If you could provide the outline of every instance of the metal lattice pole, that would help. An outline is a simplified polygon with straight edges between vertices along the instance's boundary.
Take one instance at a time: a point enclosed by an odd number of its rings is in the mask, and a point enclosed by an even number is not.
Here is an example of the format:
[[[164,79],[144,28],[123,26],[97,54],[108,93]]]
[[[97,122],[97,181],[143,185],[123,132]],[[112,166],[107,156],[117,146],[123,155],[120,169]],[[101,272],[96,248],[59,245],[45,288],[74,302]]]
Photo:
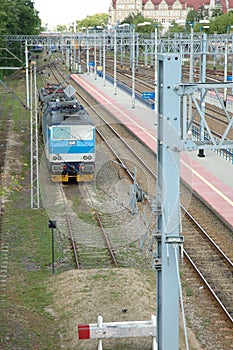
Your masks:
[[[38,153],[38,131],[37,108],[37,97],[36,74],[36,66],[35,62],[31,62],[30,77],[30,145],[31,167],[31,209],[37,209],[40,207],[39,190],[39,176]]]

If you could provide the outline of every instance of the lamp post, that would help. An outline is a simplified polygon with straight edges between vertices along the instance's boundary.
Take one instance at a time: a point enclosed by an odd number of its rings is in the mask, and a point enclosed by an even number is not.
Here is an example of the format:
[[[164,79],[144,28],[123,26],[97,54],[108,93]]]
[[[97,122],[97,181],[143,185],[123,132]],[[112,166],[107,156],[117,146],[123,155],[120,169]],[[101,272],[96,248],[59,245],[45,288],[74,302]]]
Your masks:
[[[194,23],[190,23],[191,34],[190,35],[190,63],[189,78],[189,82],[192,83],[193,81],[193,75],[194,57],[193,43],[194,35]],[[190,94],[189,97],[189,114],[188,119],[191,120],[192,114],[192,98]]]
[[[228,58],[228,40],[227,38],[225,42],[224,59],[224,82],[228,81],[227,80],[227,74]],[[225,107],[226,107],[227,99],[227,88],[224,88],[224,95],[223,102]]]
[[[144,64],[146,67],[148,64],[148,47],[146,44],[145,49]],[[146,26],[150,26],[153,24],[150,22],[140,22],[142,23],[138,23],[137,26],[140,27]]]
[[[99,37],[98,35],[99,41],[99,65],[102,66],[102,45],[101,34]],[[102,33],[102,37],[103,37],[103,32],[104,28],[101,24],[101,26],[96,26],[96,30],[101,31],[98,33]]]
[[[72,67],[74,71],[76,69],[75,64],[76,66],[76,22],[73,22],[70,27],[72,32],[73,32],[73,67]],[[72,53],[72,49],[71,47],[71,51]],[[72,41],[71,42],[72,44]]]
[[[114,32],[114,95],[117,95],[117,71],[116,67],[117,63],[116,61],[117,49],[117,30],[115,27]]]
[[[78,73],[82,73],[81,60],[81,37],[79,34],[78,39]]]
[[[105,74],[106,70],[105,69],[105,54],[106,46],[105,39],[106,41],[105,28],[103,31],[103,86],[105,86],[105,81],[106,81],[105,77],[106,79]]]
[[[51,235],[52,243],[51,247],[52,251],[52,274],[54,274],[54,229],[56,229],[57,225],[55,220],[49,220],[48,226],[51,230],[52,237]]]
[[[201,58],[201,83],[204,83],[206,80],[206,61],[207,41],[207,34],[204,32],[202,35],[202,39],[201,43],[202,47]],[[200,108],[202,116],[200,116],[200,141],[204,141],[204,124],[203,119],[204,121],[205,107],[205,103],[204,99],[205,89],[201,89],[200,94],[201,108]],[[204,19],[199,21],[201,25],[200,30],[202,33],[203,29],[208,29],[210,21],[208,19]],[[205,157],[204,150],[205,149],[199,149],[198,156],[199,157]]]
[[[96,30],[94,30],[94,69],[95,81],[97,78],[97,69],[96,65],[97,67],[96,56]]]
[[[136,26],[132,25],[132,67],[131,65],[132,69],[132,108],[135,108],[135,27]]]
[[[87,28],[86,33],[86,68],[88,74],[89,72],[89,32]]]
[[[201,83],[204,83],[206,79],[206,61],[207,41],[207,37],[206,33],[203,33],[202,36],[202,40],[201,45],[202,43],[201,64]],[[203,119],[204,121],[205,107],[205,103],[204,99],[205,89],[201,89],[200,92],[200,100],[201,106],[200,110],[202,115],[200,117],[200,140],[203,141],[204,141],[204,124]],[[205,157],[204,150],[205,149],[199,149],[198,156],[199,157]]]
[[[121,42],[120,46],[121,50],[121,54],[120,57],[121,55],[120,62],[122,68],[123,65],[123,56],[125,56],[125,45],[123,45],[124,40],[123,40],[125,36],[125,32],[130,26],[130,24],[128,23],[125,23],[121,24],[117,27],[121,29]]]
[[[28,48],[27,39],[25,42],[25,54],[26,70],[26,101],[27,107],[28,109],[30,104],[29,87],[29,69],[28,52]]]
[[[155,119],[155,123],[153,124],[157,125],[158,120],[157,122],[158,114],[157,116],[158,102],[158,65],[158,25],[155,25],[155,44],[154,49],[155,47],[155,53],[154,62],[155,60],[154,67],[154,90],[155,94],[154,103]]]
[[[228,81],[227,80],[227,76],[228,62],[228,39],[227,37],[225,43],[224,60],[224,82]],[[226,107],[227,97],[227,90],[225,87],[224,92],[224,97],[223,102],[225,107]],[[228,33],[229,35],[229,33],[233,27],[232,25],[228,25],[226,28],[227,35]]]

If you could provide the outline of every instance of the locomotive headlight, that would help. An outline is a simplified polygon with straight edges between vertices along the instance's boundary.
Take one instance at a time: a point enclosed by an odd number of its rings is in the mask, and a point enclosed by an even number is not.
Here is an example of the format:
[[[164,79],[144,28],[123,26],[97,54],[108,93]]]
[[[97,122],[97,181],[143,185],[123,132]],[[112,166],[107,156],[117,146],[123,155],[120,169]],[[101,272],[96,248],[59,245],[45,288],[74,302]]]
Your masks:
[[[92,156],[90,154],[88,157],[88,160],[91,160],[92,158]]]
[[[53,156],[53,159],[54,161],[57,160],[57,156]]]
[[[83,156],[83,159],[86,160],[87,160],[87,156]]]
[[[59,154],[58,159],[59,160],[63,159],[62,158]]]

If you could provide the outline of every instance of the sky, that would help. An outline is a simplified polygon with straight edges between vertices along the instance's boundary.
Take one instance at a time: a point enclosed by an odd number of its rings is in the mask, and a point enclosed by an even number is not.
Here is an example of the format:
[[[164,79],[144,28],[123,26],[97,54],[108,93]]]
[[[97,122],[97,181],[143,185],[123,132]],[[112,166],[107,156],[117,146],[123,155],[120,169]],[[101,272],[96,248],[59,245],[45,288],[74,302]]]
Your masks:
[[[65,1],[57,0],[34,0],[34,8],[39,12],[39,16],[42,21],[42,25],[48,23],[49,30],[57,26],[56,25],[62,24],[66,25],[75,21],[83,19],[88,15],[92,15],[98,13],[108,13],[109,5],[110,7],[111,0],[63,0]]]

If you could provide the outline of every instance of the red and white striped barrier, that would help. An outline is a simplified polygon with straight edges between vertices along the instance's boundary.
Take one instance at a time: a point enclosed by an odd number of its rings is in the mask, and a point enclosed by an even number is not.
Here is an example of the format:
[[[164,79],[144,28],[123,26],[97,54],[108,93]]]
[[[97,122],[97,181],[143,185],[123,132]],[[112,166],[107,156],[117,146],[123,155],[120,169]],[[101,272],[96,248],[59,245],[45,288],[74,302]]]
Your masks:
[[[102,339],[111,338],[136,337],[143,337],[152,336],[152,350],[157,350],[156,333],[156,318],[153,314],[150,321],[135,321],[117,322],[103,323],[103,319],[102,316],[98,316],[98,324],[78,324],[78,340],[93,339],[98,339],[98,350],[102,350]]]

